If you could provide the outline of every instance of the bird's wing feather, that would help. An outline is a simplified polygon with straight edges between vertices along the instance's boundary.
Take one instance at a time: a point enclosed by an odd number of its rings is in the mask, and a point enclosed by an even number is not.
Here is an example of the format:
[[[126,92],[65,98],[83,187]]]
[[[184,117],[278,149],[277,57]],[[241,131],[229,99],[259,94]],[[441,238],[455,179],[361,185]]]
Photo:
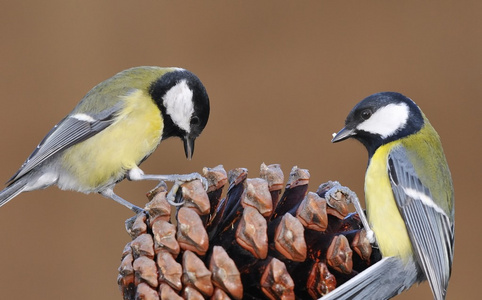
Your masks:
[[[121,108],[121,104],[119,103],[112,107],[94,115],[69,115],[54,126],[24,163],[21,168],[17,171],[7,183],[12,184],[23,176],[55,154],[72,146],[102,131],[114,122],[116,114]]]
[[[444,299],[451,271],[451,263],[453,256],[453,246],[454,236],[453,227],[447,214],[434,201],[430,188],[423,183],[418,176],[409,158],[406,148],[402,146],[393,149],[389,155],[388,160],[388,170],[394,196],[402,216],[405,221],[408,233],[412,243],[418,262],[429,282],[436,299]]]
[[[388,299],[397,295],[417,281],[416,267],[412,261],[406,262],[397,257],[385,257],[348,281],[341,285],[331,292],[318,300],[327,300],[334,299],[338,300],[353,299],[363,300],[370,299]]]

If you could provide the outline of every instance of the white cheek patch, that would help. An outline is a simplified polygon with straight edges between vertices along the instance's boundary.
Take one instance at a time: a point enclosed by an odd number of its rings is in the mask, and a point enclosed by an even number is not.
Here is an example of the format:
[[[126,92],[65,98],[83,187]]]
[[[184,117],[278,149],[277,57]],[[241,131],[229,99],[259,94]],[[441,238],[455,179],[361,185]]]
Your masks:
[[[167,92],[163,98],[163,103],[166,109],[166,113],[170,116],[175,124],[180,128],[184,130],[188,133],[190,132],[190,120],[192,115],[194,111],[194,107],[192,99],[193,95],[192,90],[188,86],[186,80],[182,80],[174,86]]]
[[[359,124],[357,127],[358,130],[362,130],[371,133],[380,135],[383,139],[394,134],[400,130],[403,129],[407,122],[409,115],[409,107],[404,103],[399,104],[390,104],[377,110],[369,119]]]

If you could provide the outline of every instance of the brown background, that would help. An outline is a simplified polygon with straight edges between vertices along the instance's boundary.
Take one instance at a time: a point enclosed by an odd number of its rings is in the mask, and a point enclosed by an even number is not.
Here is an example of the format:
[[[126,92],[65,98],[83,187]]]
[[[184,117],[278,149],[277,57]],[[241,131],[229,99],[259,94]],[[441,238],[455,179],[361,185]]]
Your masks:
[[[148,173],[186,173],[223,163],[226,169],[245,167],[256,177],[261,163],[281,163],[286,175],[294,164],[309,169],[312,176],[311,191],[328,179],[339,180],[362,196],[366,153],[362,146],[353,141],[334,145],[330,144],[331,134],[341,128],[345,117],[355,103],[372,93],[389,90],[402,92],[416,101],[428,116],[442,138],[455,183],[457,205],[456,248],[452,278],[448,293],[448,299],[473,299],[480,284],[480,249],[482,245],[478,224],[482,210],[477,181],[481,178],[480,133],[482,54],[481,1],[422,3],[418,1],[394,1],[373,3],[318,1],[210,1],[202,4],[185,1],[23,1],[0,4],[0,97],[1,180],[8,180],[51,127],[70,111],[85,93],[97,83],[128,67],[143,65],[178,66],[191,70],[203,80],[211,98],[212,112],[208,126],[198,141],[193,161],[185,160],[181,141],[167,140],[142,167]],[[98,195],[87,195],[50,189],[24,194],[0,209],[0,294],[2,299],[120,299],[116,278],[121,251],[129,238],[124,229],[124,220],[132,215],[128,210]],[[115,191],[140,206],[144,201],[144,193],[155,184],[123,182]],[[431,299],[428,284],[402,294],[398,299]]]

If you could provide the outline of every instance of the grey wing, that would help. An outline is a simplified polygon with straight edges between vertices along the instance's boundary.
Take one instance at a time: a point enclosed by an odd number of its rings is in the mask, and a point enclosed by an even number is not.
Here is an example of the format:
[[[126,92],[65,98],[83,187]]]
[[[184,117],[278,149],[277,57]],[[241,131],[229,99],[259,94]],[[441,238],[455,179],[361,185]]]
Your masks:
[[[418,262],[429,282],[433,293],[436,299],[445,299],[446,290],[450,276],[453,256],[454,234],[454,228],[447,213],[434,202],[432,194],[429,188],[422,183],[415,170],[404,147],[397,147],[389,154],[388,161],[388,169],[391,185],[394,193],[394,197],[397,203],[402,216],[405,221],[408,233]]]
[[[121,105],[119,104],[94,115],[79,114],[69,115],[52,128],[20,168],[6,184],[12,184],[23,176],[55,154],[69,147],[89,138],[98,133],[113,123],[117,112],[120,110]]]
[[[381,260],[371,266],[355,276],[318,300],[349,300],[388,299],[393,297],[407,289],[417,281],[416,265],[413,261],[404,262],[399,257],[385,257]]]

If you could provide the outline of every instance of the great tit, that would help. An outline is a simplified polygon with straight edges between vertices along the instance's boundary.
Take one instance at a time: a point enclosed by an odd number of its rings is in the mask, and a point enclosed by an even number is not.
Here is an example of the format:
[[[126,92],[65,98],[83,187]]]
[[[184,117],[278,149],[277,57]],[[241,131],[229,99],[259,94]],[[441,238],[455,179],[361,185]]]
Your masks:
[[[382,92],[367,97],[355,106],[346,119],[344,128],[333,136],[332,142],[338,142],[350,138],[360,141],[367,149],[369,158],[365,181],[366,214],[377,243],[383,258],[321,299],[388,299],[411,287],[413,284],[428,280],[435,299],[445,299],[453,259],[454,241],[454,196],[451,175],[443,151],[439,136],[420,109],[413,101],[400,93],[390,92]]]
[[[0,194],[0,207],[22,192],[42,189],[55,184],[62,190],[73,190],[85,193],[97,192],[122,204],[135,212],[142,210],[115,194],[113,190],[115,184],[127,177],[131,180],[188,180],[197,176],[185,175],[172,176],[166,175],[145,175],[139,166],[157,147],[162,140],[177,136],[183,140],[186,157],[191,160],[194,149],[194,142],[206,126],[210,110],[209,99],[205,88],[199,79],[192,73],[184,69],[143,66],[125,70],[102,82],[89,91],[71,113],[54,126],[20,168],[7,183],[7,187]]]

